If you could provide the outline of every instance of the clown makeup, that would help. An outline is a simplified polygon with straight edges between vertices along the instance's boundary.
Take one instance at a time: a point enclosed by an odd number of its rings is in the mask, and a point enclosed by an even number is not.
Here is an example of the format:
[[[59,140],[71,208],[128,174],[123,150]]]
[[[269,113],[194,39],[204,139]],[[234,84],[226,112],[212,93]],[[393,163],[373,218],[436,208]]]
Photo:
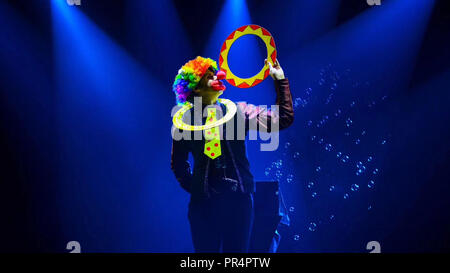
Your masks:
[[[221,79],[225,79],[225,73],[222,71],[216,72],[213,67],[209,67],[209,68],[205,73],[200,81],[196,90],[195,91],[196,95],[201,96],[205,104],[213,104],[226,88]]]
[[[211,66],[206,72],[202,78],[199,84],[199,89],[210,89],[207,91],[216,91],[214,92],[220,91],[224,91],[226,88],[222,81],[221,80],[225,79],[225,72],[221,71],[216,72]]]

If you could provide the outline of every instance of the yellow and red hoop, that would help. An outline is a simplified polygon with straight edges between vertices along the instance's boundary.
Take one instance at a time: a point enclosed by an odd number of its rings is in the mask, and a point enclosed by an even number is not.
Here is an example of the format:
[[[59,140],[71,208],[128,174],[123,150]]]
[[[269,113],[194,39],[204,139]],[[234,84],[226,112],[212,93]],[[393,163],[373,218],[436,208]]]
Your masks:
[[[262,39],[266,46],[267,52],[267,60],[273,65],[276,60],[276,49],[274,40],[272,36],[269,31],[262,27],[257,25],[246,25],[239,28],[230,34],[225,41],[222,46],[219,57],[219,63],[220,69],[226,72],[226,80],[232,85],[241,88],[249,88],[255,86],[263,81],[269,74],[269,68],[268,64],[265,64],[258,74],[252,77],[248,78],[240,78],[233,74],[229,67],[228,62],[228,54],[231,47],[236,40],[241,37],[245,35],[255,35]]]

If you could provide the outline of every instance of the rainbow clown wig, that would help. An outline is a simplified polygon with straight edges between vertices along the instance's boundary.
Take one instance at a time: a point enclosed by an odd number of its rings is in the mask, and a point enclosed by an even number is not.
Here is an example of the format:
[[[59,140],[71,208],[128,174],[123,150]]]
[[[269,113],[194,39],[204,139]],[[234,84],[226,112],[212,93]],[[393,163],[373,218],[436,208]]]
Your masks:
[[[172,88],[176,96],[176,100],[177,104],[181,106],[185,105],[189,97],[194,89],[196,88],[202,77],[211,65],[216,72],[218,69],[216,61],[209,58],[198,56],[197,58],[188,62],[180,68],[177,75],[175,78]]]

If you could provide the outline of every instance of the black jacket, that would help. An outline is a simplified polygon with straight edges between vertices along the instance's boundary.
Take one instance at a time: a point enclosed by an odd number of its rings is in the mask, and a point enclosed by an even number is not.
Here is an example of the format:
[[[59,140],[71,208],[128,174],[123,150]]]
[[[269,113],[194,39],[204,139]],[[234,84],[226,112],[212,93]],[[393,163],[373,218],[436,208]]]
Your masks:
[[[237,113],[229,122],[234,122],[234,136],[233,140],[225,140],[225,128],[229,128],[226,123],[222,128],[223,131],[221,145],[221,149],[228,149],[228,153],[231,158],[232,166],[228,168],[234,170],[238,179],[240,187],[243,192],[254,192],[254,185],[253,176],[250,171],[250,166],[246,154],[246,147],[244,139],[238,140],[237,135],[238,131],[237,126],[238,119],[243,119],[245,122],[245,136],[247,136],[250,122],[255,122],[260,129],[264,127],[267,132],[272,132],[271,124],[277,124],[280,130],[287,128],[293,123],[294,117],[292,98],[290,91],[288,79],[274,80],[275,88],[277,93],[276,104],[280,106],[278,113],[265,108],[242,102],[236,103],[237,107]],[[191,199],[200,199],[208,196],[208,176],[210,172],[211,159],[204,154],[204,139],[200,140],[194,140],[193,133],[190,131],[191,137],[189,141],[184,139],[172,142],[171,168],[180,184],[186,191],[191,193]],[[189,153],[192,153],[194,161],[194,169],[192,174],[188,158]]]

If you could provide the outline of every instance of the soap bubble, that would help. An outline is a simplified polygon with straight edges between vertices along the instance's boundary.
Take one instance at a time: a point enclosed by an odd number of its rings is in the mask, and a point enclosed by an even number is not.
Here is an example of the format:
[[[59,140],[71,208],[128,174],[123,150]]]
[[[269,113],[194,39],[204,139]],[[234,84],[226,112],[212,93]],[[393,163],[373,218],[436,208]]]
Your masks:
[[[329,190],[330,192],[334,190],[335,188],[335,186],[333,185],[331,186],[330,186]]]
[[[295,210],[295,208],[294,207],[290,207],[289,210],[290,212],[294,212]]]
[[[325,150],[327,151],[331,151],[332,149],[332,144],[328,144],[325,146]]]
[[[270,172],[271,172],[271,168],[269,167],[268,166],[265,170],[265,175],[268,176],[269,176]]]
[[[310,190],[314,185],[314,182],[309,182],[307,186]]]
[[[280,159],[278,160],[277,161],[273,163],[275,168],[280,169],[282,166],[283,161]]]
[[[293,179],[293,175],[291,174],[289,174],[286,179],[287,183],[291,183]]]
[[[355,144],[359,144],[360,143],[360,139],[359,138],[355,140]]]
[[[352,125],[353,121],[352,122],[351,118],[347,118],[346,121],[346,126],[349,127]]]
[[[369,156],[367,160],[369,162],[371,162],[373,160],[372,156]]]
[[[315,193],[314,191],[311,196],[313,197],[311,198],[315,198],[317,195],[316,191]]]
[[[279,170],[277,170],[275,175],[277,179],[280,179],[283,175],[281,171]]]
[[[293,156],[295,158],[299,158],[300,157],[300,153],[299,152],[295,152]]]
[[[348,199],[349,197],[348,193],[345,193],[344,195],[344,199]]]
[[[313,232],[314,231],[315,231],[317,227],[316,223],[312,222],[311,222],[308,228],[309,230]]]
[[[316,172],[319,172],[321,169],[321,167],[319,166],[316,167]]]
[[[355,184],[352,184],[351,186],[351,190],[354,191],[358,191],[359,189],[359,185]]]
[[[341,157],[342,153],[343,152],[338,152],[336,156],[337,158]]]
[[[376,183],[372,180],[371,179],[368,183],[368,188],[373,188],[375,184]]]
[[[379,170],[376,168],[373,170],[373,174],[376,175],[377,174]]]
[[[284,148],[287,149],[291,146],[291,143],[287,142],[287,144],[286,142]]]
[[[297,241],[300,239],[300,235],[294,235],[294,240]]]

